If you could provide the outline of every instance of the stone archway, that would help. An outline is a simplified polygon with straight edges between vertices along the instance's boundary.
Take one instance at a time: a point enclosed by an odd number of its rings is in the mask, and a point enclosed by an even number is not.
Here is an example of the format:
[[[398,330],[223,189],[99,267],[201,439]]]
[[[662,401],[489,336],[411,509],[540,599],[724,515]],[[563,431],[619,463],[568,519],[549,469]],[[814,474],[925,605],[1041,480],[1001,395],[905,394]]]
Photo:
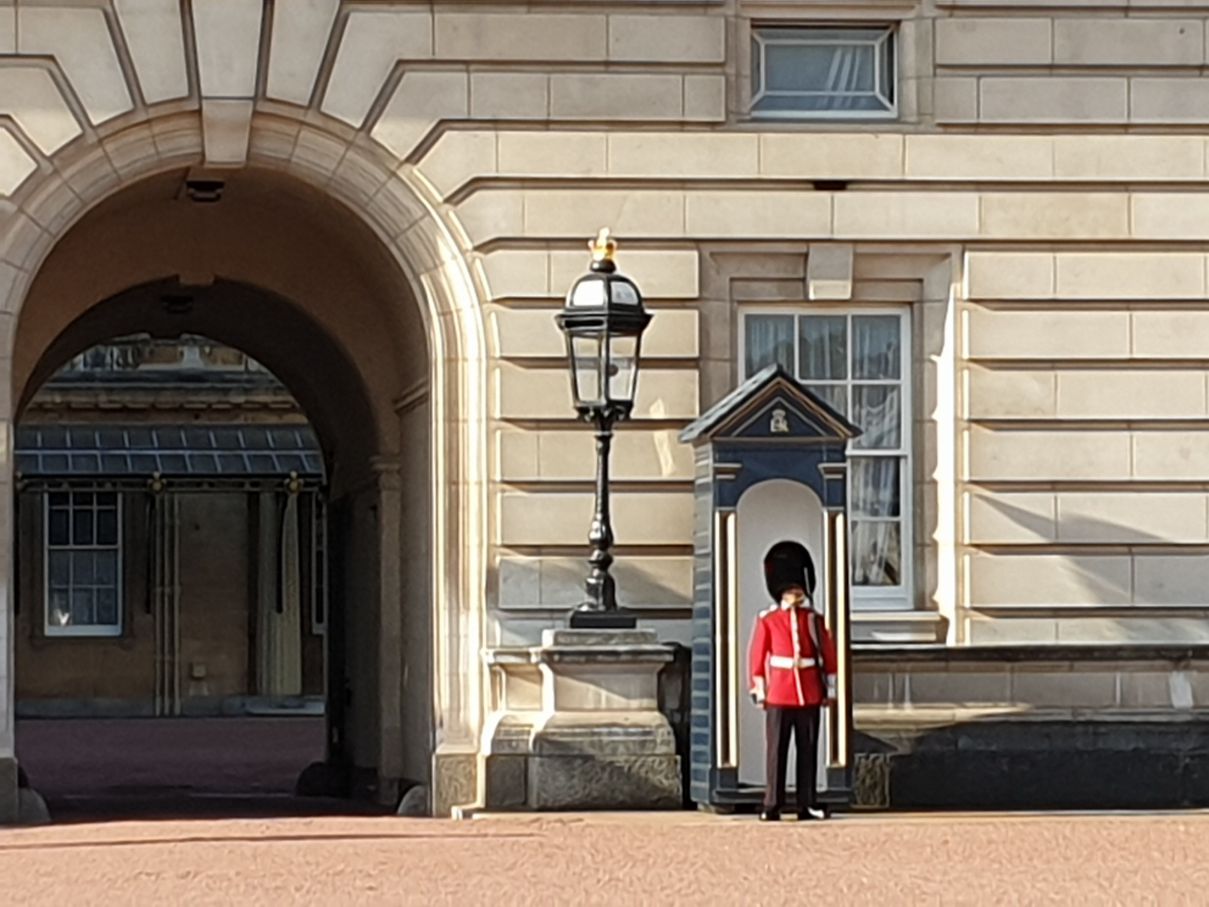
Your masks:
[[[366,636],[376,655],[361,695],[373,687],[376,708],[360,725],[372,742],[371,795],[383,800],[393,797],[401,778],[415,778],[416,735],[426,735],[424,777],[433,787],[432,807],[438,814],[476,799],[482,677],[480,656],[486,518],[484,356],[477,294],[468,267],[438,212],[387,155],[357,145],[352,137],[276,115],[252,118],[248,159],[241,169],[202,172],[203,179],[222,183],[223,202],[202,206],[190,201],[187,184],[204,160],[202,123],[195,112],[141,122],[87,145],[74,144],[12,197],[18,208],[1,226],[0,319],[11,364],[0,395],[0,419],[9,433],[21,397],[59,353],[88,336],[88,309],[98,302],[152,282],[177,281],[184,293],[218,279],[242,280],[293,302],[351,359],[365,384],[378,431],[374,450],[358,452],[362,467],[342,477],[350,490],[368,482],[376,496],[373,511],[386,515],[422,510],[429,519],[419,539],[396,518],[378,520],[380,632]],[[431,618],[406,666],[399,657],[402,613],[419,599]],[[13,767],[12,674],[8,670],[0,706],[0,762]],[[283,132],[292,135],[290,149],[323,145],[341,161],[340,169],[299,152],[285,158],[273,152]],[[397,564],[420,558],[427,566],[423,587],[404,587]],[[405,456],[417,434],[427,435],[422,459]],[[404,712],[403,699],[425,698],[422,709]],[[265,362],[288,379],[290,364]],[[313,407],[339,408],[320,393]],[[404,714],[423,714],[421,723],[408,726]],[[11,456],[0,467],[11,484]],[[267,338],[269,327],[244,328]],[[2,524],[12,526],[7,502]]]

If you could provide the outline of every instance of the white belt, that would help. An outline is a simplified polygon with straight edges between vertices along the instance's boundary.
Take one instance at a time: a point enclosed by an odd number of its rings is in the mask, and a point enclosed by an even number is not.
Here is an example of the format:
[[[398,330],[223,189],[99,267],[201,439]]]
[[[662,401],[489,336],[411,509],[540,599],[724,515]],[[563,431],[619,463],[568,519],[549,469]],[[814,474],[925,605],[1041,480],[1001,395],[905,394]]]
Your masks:
[[[770,655],[768,662],[770,667],[784,669],[805,668],[814,666],[817,663],[815,658],[796,658],[789,656]]]

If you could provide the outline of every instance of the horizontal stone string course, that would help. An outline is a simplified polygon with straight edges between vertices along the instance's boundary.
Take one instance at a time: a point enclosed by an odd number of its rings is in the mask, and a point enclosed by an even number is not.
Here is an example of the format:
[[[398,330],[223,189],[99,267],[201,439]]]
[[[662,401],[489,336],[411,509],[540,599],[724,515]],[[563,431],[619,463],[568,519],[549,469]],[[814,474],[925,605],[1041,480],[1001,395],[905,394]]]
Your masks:
[[[504,358],[544,359],[564,363],[567,355],[566,341],[555,321],[556,307],[537,309],[530,308],[520,309],[496,308],[488,316],[489,334],[495,353]],[[696,359],[699,351],[699,315],[692,308],[674,309],[652,309],[652,320],[643,337],[642,351],[644,359]]]
[[[1131,183],[1201,181],[1206,178],[1206,138],[1191,136],[908,135],[881,133],[834,133],[828,132],[751,134],[631,132],[616,128],[607,132],[561,132],[452,130],[442,133],[419,162],[419,169],[447,199],[472,180],[519,179],[547,176],[659,178],[675,173],[677,178],[743,180],[773,179],[924,180],[967,180],[1017,182],[1126,181]]]
[[[492,369],[496,417],[507,419],[538,419],[543,418],[566,419],[574,410],[565,364],[559,363],[558,367],[535,368],[500,361]],[[642,369],[633,416],[635,420],[690,420],[698,414],[698,371],[688,368],[676,369],[658,367]]]
[[[966,284],[968,298],[981,300],[1026,299],[1108,300],[1171,300],[1203,298],[1206,291],[1209,260],[1204,253],[1188,251],[1123,251],[989,252],[973,251],[967,254]],[[1171,199],[1173,210],[1179,205],[1179,195]]]
[[[804,191],[775,186],[724,190],[596,187],[570,189],[536,186],[529,188],[479,188],[459,203],[453,215],[474,247],[509,240],[571,240],[591,233],[593,223],[608,222],[630,240],[690,239],[811,240],[984,240],[1029,242],[1058,241],[1209,240],[1209,200],[1197,193],[1055,192],[990,192],[894,190]],[[1112,296],[1145,295],[1149,277],[1158,283],[1151,295],[1178,292],[1192,280],[1203,286],[1201,258],[1191,253],[1164,253],[1140,260],[1135,253],[1126,261],[1143,261],[1142,271],[1135,270],[1098,253],[1083,257],[1071,252],[1058,263],[1055,291],[1085,294],[1107,281],[1105,274],[1119,275]],[[1101,277],[1093,278],[1087,267],[1102,262]]]
[[[498,541],[504,546],[561,545],[575,544],[584,537],[591,520],[593,496],[589,489],[582,492],[549,492],[535,493],[507,491],[500,494],[498,500]],[[614,492],[612,499],[616,536],[628,545],[664,545],[687,546],[691,541],[692,519],[692,494],[676,492]]]
[[[568,249],[549,250],[537,249],[495,249],[481,256],[480,260],[490,296],[495,299],[561,299],[584,268],[585,253]],[[695,299],[699,293],[699,254],[693,249],[642,249],[626,247],[624,262],[625,272],[638,283],[647,299]]]
[[[499,426],[495,433],[497,478],[506,482],[592,482],[595,472],[593,437],[577,424],[563,427],[521,429],[511,426]],[[686,482],[693,478],[692,451],[678,441],[679,428],[651,428],[633,426],[619,432],[614,439],[610,471],[617,481]]]
[[[498,563],[500,596],[497,606],[508,610],[568,609],[582,603],[584,592],[585,565],[582,557],[550,556],[505,556]],[[625,597],[627,607],[652,607],[687,606],[692,600],[692,574],[693,560],[690,554],[658,556],[625,552],[611,569]]]

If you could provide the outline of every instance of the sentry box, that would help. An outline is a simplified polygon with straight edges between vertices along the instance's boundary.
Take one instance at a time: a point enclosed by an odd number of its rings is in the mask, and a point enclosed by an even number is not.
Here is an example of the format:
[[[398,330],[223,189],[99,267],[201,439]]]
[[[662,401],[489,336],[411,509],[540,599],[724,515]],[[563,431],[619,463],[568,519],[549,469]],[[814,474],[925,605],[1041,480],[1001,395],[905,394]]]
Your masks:
[[[852,771],[852,706],[847,509],[847,448],[859,430],[775,364],[757,373],[684,430],[680,441],[693,444],[695,467],[694,592],[692,665],[691,796],[702,807],[722,811],[759,805],[765,787],[763,713],[749,699],[747,649],[757,614],[771,605],[763,573],[764,555],[778,541],[797,541],[809,550],[816,566],[818,586],[815,597],[838,650],[837,702],[821,716],[818,786],[820,802],[845,805],[850,800]]]

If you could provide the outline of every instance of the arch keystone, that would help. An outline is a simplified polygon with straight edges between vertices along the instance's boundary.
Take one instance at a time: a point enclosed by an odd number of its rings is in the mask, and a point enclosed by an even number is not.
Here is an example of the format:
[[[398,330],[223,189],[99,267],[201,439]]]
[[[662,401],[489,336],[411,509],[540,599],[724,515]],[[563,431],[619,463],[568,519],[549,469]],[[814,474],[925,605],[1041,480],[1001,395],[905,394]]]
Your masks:
[[[202,126],[205,163],[209,166],[222,167],[243,167],[247,162],[249,149],[254,102],[250,100],[208,99],[202,101]]]

